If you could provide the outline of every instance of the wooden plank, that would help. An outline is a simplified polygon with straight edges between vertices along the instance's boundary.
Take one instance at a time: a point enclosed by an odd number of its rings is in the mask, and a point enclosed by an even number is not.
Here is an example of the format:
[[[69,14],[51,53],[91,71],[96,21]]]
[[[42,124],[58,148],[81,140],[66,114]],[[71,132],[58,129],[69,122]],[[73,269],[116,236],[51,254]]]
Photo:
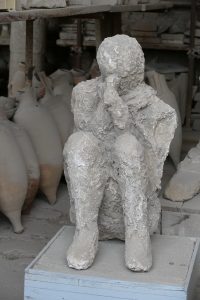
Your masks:
[[[190,26],[190,47],[189,56],[189,67],[188,86],[188,91],[186,107],[186,127],[189,128],[191,127],[191,113],[192,109],[193,93],[194,76],[195,66],[195,59],[191,52],[194,49],[195,45],[195,32],[197,16],[197,9],[196,5],[197,1],[196,0],[192,0],[191,3],[191,7]]]
[[[76,42],[76,41],[64,39],[60,39],[56,40],[56,42],[57,46],[64,47],[74,46]],[[85,46],[88,47],[96,47],[97,45],[96,46],[96,41],[86,41],[84,39],[82,44],[85,48]]]
[[[121,12],[117,12],[115,13],[109,14],[112,20],[112,34],[114,35],[123,33],[122,32],[122,27]]]
[[[154,44],[148,43],[142,42],[144,43],[141,43],[142,48],[147,49],[155,49],[162,50],[183,51],[188,51],[188,46],[186,45],[171,45],[167,44],[167,45],[163,43],[162,45],[162,43],[158,44]]]
[[[113,35],[113,20],[112,15],[108,14],[109,13],[104,13],[104,14],[103,18],[99,19],[97,19],[95,23],[96,37],[96,46],[97,50],[100,44],[104,39],[104,38],[109,37]]]
[[[133,11],[131,12],[147,11],[154,11],[159,10],[168,9],[173,7],[173,4],[174,3],[165,1],[166,2],[162,2],[153,4],[146,4],[128,5],[116,5],[111,7],[110,12],[126,12]]]
[[[18,11],[4,12],[0,13],[0,23],[19,21],[36,20],[34,19],[41,18],[52,18],[69,17],[81,15],[98,13],[103,12],[109,12],[112,6],[108,5],[100,5],[98,6],[72,6],[64,8],[50,9],[34,9],[30,10]]]
[[[174,5],[170,2],[162,2],[164,3],[152,4],[126,5],[101,5],[95,6],[97,5],[87,6],[70,6],[65,8],[49,9],[36,9],[20,11],[0,12],[0,23],[6,22],[7,23],[16,21],[20,21],[33,20],[39,18],[48,18],[65,17],[95,14],[103,12],[109,12],[113,13],[114,12],[118,13],[128,11],[151,11],[171,8]]]
[[[34,21],[30,20],[26,22],[26,71],[28,74],[28,72],[33,65],[33,22]]]
[[[96,49],[98,49],[101,43],[103,38],[102,34],[102,30],[101,23],[102,22],[101,19],[96,19],[95,22],[95,27],[96,43]]]

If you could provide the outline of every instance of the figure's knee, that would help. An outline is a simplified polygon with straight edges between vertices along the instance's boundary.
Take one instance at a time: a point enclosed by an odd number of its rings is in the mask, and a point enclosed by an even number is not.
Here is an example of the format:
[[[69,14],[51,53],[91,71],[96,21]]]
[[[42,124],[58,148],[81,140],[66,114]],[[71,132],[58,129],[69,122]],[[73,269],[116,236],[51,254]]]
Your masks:
[[[118,158],[123,161],[126,162],[135,161],[136,159],[139,160],[144,157],[144,152],[143,147],[137,139],[137,138],[130,134],[126,133],[118,137],[115,144],[115,152]]]
[[[66,144],[65,145],[63,153],[64,157],[64,158],[68,163],[70,162],[79,166],[83,166],[89,164],[89,165],[93,163],[97,157],[101,155],[101,151],[99,142],[97,138],[92,134],[87,132],[83,132],[82,131],[74,133],[70,136]]]

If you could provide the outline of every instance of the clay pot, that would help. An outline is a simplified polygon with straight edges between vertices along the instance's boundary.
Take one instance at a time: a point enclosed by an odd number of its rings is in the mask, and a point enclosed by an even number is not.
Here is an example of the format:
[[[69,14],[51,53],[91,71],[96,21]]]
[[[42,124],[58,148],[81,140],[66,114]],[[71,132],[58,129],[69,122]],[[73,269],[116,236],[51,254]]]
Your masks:
[[[150,71],[146,73],[149,83],[157,92],[158,97],[173,108],[175,109],[177,115],[177,119],[178,123],[175,133],[174,138],[171,143],[170,148],[169,155],[171,158],[175,166],[177,167],[180,161],[180,157],[182,144],[182,125],[180,113],[176,99],[174,95],[170,90],[167,85],[166,80],[164,76],[154,71]]]
[[[10,127],[15,137],[23,155],[26,167],[28,180],[28,187],[25,201],[23,207],[23,212],[28,213],[30,210],[32,203],[34,200],[38,191],[40,183],[40,171],[38,159],[30,139],[25,130],[16,124],[8,121]]]
[[[33,201],[37,193],[39,187],[40,175],[39,167],[39,163],[37,158],[32,144],[29,137],[23,128],[22,128],[13,122],[9,121],[8,118],[10,115],[10,107],[8,106],[2,105],[2,109],[1,106],[2,103],[0,101],[0,107],[1,113],[5,112],[5,117],[1,121],[5,123],[5,125],[9,127],[15,137],[15,138],[22,153],[26,167],[26,169],[28,180],[28,188],[26,197],[25,202],[23,208],[23,212],[28,212]]]
[[[26,166],[23,157],[22,153],[19,147],[11,129],[5,121],[6,117],[3,120],[3,115],[0,113],[0,172],[0,211],[9,219],[12,224],[15,233],[20,233],[23,231],[23,227],[21,223],[21,212],[26,196],[28,185],[27,175],[26,170]]]
[[[87,77],[84,71],[79,69],[72,69],[71,72],[73,76],[73,81],[74,85],[76,85],[81,82],[84,81],[88,80],[87,79]]]
[[[64,102],[62,96],[56,96],[52,95],[51,96],[49,92],[47,92],[44,98],[41,99],[40,102],[49,112],[54,120],[56,124],[59,131],[62,143],[63,148],[69,136],[72,134],[74,125],[73,115]]]
[[[60,180],[62,174],[63,168],[62,146],[60,136],[55,123],[51,116],[46,109],[36,102],[33,96],[32,88],[26,88],[25,93],[21,95],[19,106],[16,113],[14,117],[14,121],[25,129],[29,136],[31,140],[37,156],[38,158],[40,169],[40,187],[41,191],[45,194],[50,204],[54,204],[56,201],[56,196],[57,190]]]
[[[45,95],[45,88],[35,75],[35,73],[32,80],[32,85],[36,99],[38,100],[44,97]]]
[[[57,96],[63,96],[63,100],[67,105],[70,109],[71,105],[71,98],[73,86],[73,78],[72,73],[68,70],[57,70],[57,71],[52,74],[51,74],[50,78],[52,81],[53,90],[53,94]]]
[[[90,68],[89,73],[91,79],[94,79],[100,76],[101,75],[99,67],[96,59],[95,58]]]

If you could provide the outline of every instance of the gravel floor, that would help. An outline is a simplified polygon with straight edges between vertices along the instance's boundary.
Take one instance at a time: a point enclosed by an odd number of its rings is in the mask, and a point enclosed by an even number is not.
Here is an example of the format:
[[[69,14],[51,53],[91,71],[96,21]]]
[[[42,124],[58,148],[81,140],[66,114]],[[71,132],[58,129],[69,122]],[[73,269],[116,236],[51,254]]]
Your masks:
[[[43,196],[38,196],[31,211],[30,215],[26,215],[22,217],[25,229],[24,233],[17,235],[13,232],[10,224],[6,218],[1,215],[0,218],[0,300],[23,300],[24,270],[62,226],[69,223],[69,219],[68,215],[69,207],[67,188],[65,184],[61,184],[58,193],[58,201],[53,207],[48,204]]]

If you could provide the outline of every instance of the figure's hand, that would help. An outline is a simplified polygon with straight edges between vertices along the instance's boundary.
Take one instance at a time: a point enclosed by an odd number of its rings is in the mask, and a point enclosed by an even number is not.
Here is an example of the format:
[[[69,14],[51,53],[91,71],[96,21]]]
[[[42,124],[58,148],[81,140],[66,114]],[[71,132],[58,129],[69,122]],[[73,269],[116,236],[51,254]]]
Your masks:
[[[120,129],[125,129],[128,119],[128,107],[121,97],[119,95],[117,92],[117,91],[110,83],[106,88],[103,96],[104,100],[105,107],[110,114],[114,125],[118,127]]]

